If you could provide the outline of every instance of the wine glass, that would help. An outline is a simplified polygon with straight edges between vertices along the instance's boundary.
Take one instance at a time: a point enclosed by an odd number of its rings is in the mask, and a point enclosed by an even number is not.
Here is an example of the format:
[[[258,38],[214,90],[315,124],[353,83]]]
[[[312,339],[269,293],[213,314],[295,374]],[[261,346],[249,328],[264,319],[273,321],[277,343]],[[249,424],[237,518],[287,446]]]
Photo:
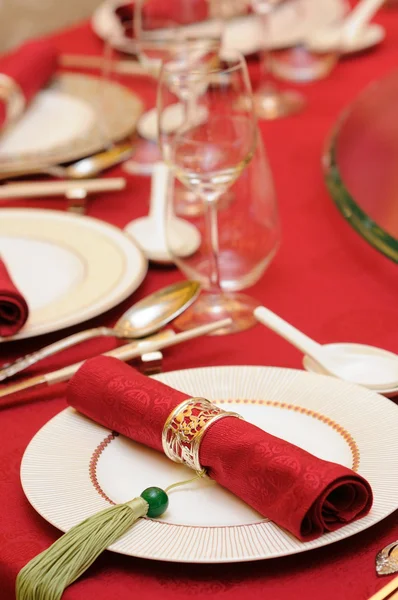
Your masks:
[[[251,5],[253,10],[258,16],[261,23],[264,43],[260,56],[262,80],[254,95],[254,109],[257,116],[261,119],[277,119],[301,111],[305,104],[304,97],[296,91],[290,90],[282,90],[278,88],[274,81],[270,79],[269,71],[270,53],[270,46],[269,42],[270,36],[269,18],[273,10],[283,4],[293,4],[298,10],[299,4],[299,0],[251,0]],[[297,19],[300,16],[298,12]]]
[[[193,51],[204,41],[221,44],[222,26],[221,11],[214,10],[225,0],[212,0],[210,5],[204,0],[173,0],[169,3],[159,0],[136,0],[128,9],[121,7],[116,11],[119,20],[118,27],[109,38],[104,49],[104,61],[103,76],[104,82],[113,78],[119,82],[119,74],[125,77],[136,77],[138,69],[147,73],[155,79],[142,79],[140,84],[145,90],[144,103],[147,110],[138,121],[136,133],[133,140],[134,152],[132,158],[123,164],[123,169],[131,174],[152,175],[153,165],[161,159],[157,143],[157,123],[155,106],[156,102],[156,79],[159,73],[162,61],[180,55],[185,52]],[[129,84],[134,87],[134,80]]]
[[[159,143],[164,160],[176,177],[201,201],[203,209],[201,214],[187,218],[197,232],[198,246],[188,255],[175,237],[173,210],[169,210],[166,225],[166,238],[169,251],[176,264],[185,274],[200,281],[204,289],[200,299],[175,322],[178,328],[187,329],[199,324],[229,316],[234,320],[232,326],[218,332],[223,333],[242,330],[254,325],[253,310],[258,304],[253,298],[236,292],[254,283],[261,275],[276,249],[278,237],[277,216],[272,186],[259,137],[255,115],[249,101],[242,104],[239,100],[242,96],[251,99],[251,87],[244,58],[237,52],[222,53],[210,51],[199,57],[191,56],[189,62],[182,65],[177,60],[164,63],[160,74],[158,89]],[[177,97],[185,103],[186,109],[180,123],[174,127],[169,126],[168,111]],[[233,201],[226,205],[219,200],[228,189],[233,191]],[[175,197],[171,193],[170,202],[175,204]]]
[[[162,0],[137,0],[134,5],[134,28],[137,45],[137,53],[139,61],[144,67],[158,74],[163,61],[179,59],[181,66],[185,56],[191,53],[201,53],[203,47],[210,45],[214,47],[221,46],[224,26],[223,17],[227,9],[225,0],[173,0],[167,3]],[[188,214],[197,214],[203,207],[192,192],[177,184],[174,192],[178,200],[175,207],[176,213],[182,216]],[[152,130],[156,127],[157,114],[153,110],[143,115],[141,122],[152,123]],[[182,104],[178,102],[170,110],[170,115],[178,117],[178,112]]]

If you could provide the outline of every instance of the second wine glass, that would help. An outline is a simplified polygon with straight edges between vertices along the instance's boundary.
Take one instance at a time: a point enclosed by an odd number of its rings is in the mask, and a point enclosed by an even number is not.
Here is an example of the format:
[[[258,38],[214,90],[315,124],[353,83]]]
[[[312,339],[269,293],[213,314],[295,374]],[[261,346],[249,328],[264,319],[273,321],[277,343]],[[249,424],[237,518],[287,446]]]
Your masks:
[[[242,95],[251,98],[250,82],[244,58],[237,52],[224,53],[209,51],[196,56],[190,55],[190,64],[182,64],[177,60],[164,63],[160,75],[158,91],[159,144],[165,161],[179,180],[200,199],[203,205],[203,215],[191,217],[191,223],[196,226],[202,241],[199,249],[190,258],[178,256],[171,232],[167,231],[169,250],[177,265],[186,275],[190,273],[200,280],[205,291],[192,308],[176,326],[186,329],[201,323],[230,316],[234,325],[221,333],[246,329],[254,324],[253,310],[257,302],[248,296],[234,292],[253,283],[259,277],[248,278],[239,273],[239,252],[231,252],[231,245],[238,249],[245,227],[243,221],[250,213],[250,192],[243,198],[234,191],[234,200],[226,205],[220,201],[222,195],[237,184],[256,151],[258,136],[256,119],[249,101],[244,105],[239,101]],[[185,104],[184,117],[177,126],[171,126],[167,108],[176,101],[176,97]],[[235,222],[232,230],[231,214]]]
[[[258,17],[260,21],[262,29],[263,41],[262,50],[260,54],[261,76],[262,77],[259,85],[254,94],[254,108],[257,116],[261,119],[272,120],[287,116],[301,111],[305,104],[304,97],[299,93],[293,90],[281,90],[272,79],[269,68],[270,64],[270,52],[271,48],[270,41],[270,17],[273,11],[282,5],[291,9],[296,18],[300,18],[300,9],[301,5],[299,0],[251,0],[251,5],[253,10]]]

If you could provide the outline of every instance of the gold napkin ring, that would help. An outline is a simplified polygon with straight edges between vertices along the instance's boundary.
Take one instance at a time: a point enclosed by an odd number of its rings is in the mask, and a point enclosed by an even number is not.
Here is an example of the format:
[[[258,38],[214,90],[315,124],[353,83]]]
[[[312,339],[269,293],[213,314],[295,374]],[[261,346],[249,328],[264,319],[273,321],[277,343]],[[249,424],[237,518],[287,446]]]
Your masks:
[[[4,126],[8,125],[18,119],[23,112],[24,112],[26,103],[24,95],[20,87],[12,78],[5,74],[0,73],[0,100],[4,100],[6,107],[6,120]]]
[[[178,405],[170,414],[165,423],[162,434],[162,443],[164,452],[168,458],[175,462],[182,463],[194,470],[198,472],[203,471],[199,459],[200,445],[204,435],[208,428],[217,421],[225,417],[232,417],[242,418],[238,413],[224,411],[204,398],[196,397],[194,398],[189,398]]]

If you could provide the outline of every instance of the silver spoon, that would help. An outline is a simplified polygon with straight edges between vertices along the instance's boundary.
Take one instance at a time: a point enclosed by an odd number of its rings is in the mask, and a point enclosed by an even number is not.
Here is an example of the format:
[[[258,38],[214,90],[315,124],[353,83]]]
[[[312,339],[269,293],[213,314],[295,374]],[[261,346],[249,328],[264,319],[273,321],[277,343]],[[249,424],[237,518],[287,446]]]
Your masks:
[[[14,362],[3,366],[0,370],[0,382],[18,373],[41,360],[89,339],[102,336],[108,337],[112,336],[121,339],[132,339],[147,336],[157,331],[179,315],[194,302],[200,291],[200,283],[188,280],[176,283],[155,292],[135,304],[122,315],[113,328],[103,327],[94,328],[79,332],[18,359]]]
[[[105,170],[129,158],[134,153],[134,147],[130,144],[121,144],[113,146],[109,149],[82,159],[65,167],[58,165],[47,166],[17,171],[0,172],[0,180],[15,178],[33,174],[45,174],[59,178],[76,180],[93,177]]]
[[[378,392],[382,392],[398,386],[398,356],[378,348],[359,344],[339,344],[334,347],[330,345],[322,345],[313,340],[265,307],[256,307],[254,314],[257,320],[283,337],[310,357],[323,368],[325,373],[356,384],[362,385]]]

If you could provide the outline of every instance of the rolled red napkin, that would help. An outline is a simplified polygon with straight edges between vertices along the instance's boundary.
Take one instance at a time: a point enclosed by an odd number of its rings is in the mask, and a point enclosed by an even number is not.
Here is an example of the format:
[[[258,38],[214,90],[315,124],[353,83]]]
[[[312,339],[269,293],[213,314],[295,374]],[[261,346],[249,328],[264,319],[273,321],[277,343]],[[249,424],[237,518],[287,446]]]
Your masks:
[[[234,417],[225,417],[213,423],[204,434],[200,447],[199,457],[201,466],[207,470],[208,475],[261,513],[302,540],[310,540],[367,514],[372,504],[372,489],[366,480],[346,467],[320,459],[297,447],[265,432],[252,424]],[[101,356],[86,361],[69,383],[67,394],[67,402],[77,410],[103,426],[116,431],[138,442],[162,452],[162,432],[166,421],[173,409],[189,397],[157,381],[144,376],[125,364],[113,358]]]
[[[16,287],[11,278],[3,261],[0,258],[0,336],[5,337],[15,335],[23,326],[26,322],[28,317],[29,311],[27,303],[20,291]]]
[[[16,85],[18,90],[22,93],[25,104],[29,103],[37,92],[46,84],[55,71],[57,64],[57,55],[56,50],[50,42],[46,40],[35,40],[24,44],[14,51],[0,58],[0,79],[2,74],[11,79]],[[5,124],[7,115],[7,99],[0,97],[0,127]]]

